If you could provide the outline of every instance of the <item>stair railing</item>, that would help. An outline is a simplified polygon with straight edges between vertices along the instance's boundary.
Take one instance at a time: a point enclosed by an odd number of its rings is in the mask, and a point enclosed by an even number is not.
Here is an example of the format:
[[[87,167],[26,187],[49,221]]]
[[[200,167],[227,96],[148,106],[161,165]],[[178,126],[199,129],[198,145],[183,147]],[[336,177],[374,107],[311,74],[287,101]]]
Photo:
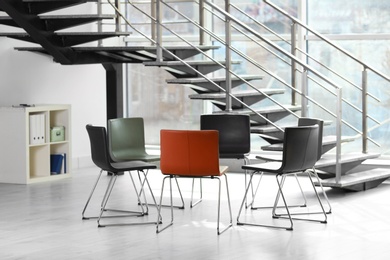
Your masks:
[[[337,98],[337,105],[336,112],[333,113],[325,108],[324,109],[333,115],[336,119],[336,134],[337,138],[336,155],[336,181],[340,180],[341,174],[341,166],[340,162],[341,154],[341,125],[344,123],[356,131],[361,134],[361,132],[348,123],[343,120],[341,116],[341,112],[343,100],[342,95],[342,89],[335,83],[320,73],[310,66],[296,58],[296,57],[263,37],[258,33],[228,13],[229,9],[225,6],[225,10],[222,9],[210,2],[206,1],[201,1],[202,3],[210,6],[215,10],[216,10],[224,16],[226,20],[232,21],[273,48],[277,50],[290,59],[292,63],[299,64],[303,69],[301,77],[308,78],[307,71],[315,75],[319,78],[327,83],[335,89],[335,95]],[[208,58],[212,60],[228,71],[230,75],[235,73],[230,69],[226,69],[226,67],[202,51],[193,44],[186,40],[163,24],[157,11],[156,18],[148,15],[152,22],[156,24],[159,28],[164,28],[177,37],[202,53]],[[227,47],[227,49],[236,51],[231,45],[221,39],[216,35],[197,23],[186,17],[175,9],[171,8],[171,9],[184,17],[193,24],[198,27],[201,33],[200,34],[206,33],[216,39],[217,39]],[[226,91],[220,87],[206,76],[197,71],[185,61],[181,59],[165,48],[163,46],[162,42],[157,39],[156,43],[158,47],[174,56],[175,58],[207,80],[222,91]],[[283,131],[282,129],[246,105],[233,95],[227,92],[227,96],[231,97],[244,106],[252,111],[272,125]],[[322,106],[308,96],[307,93],[303,93],[296,89],[293,91],[299,94],[304,98],[308,100],[322,107]],[[135,29],[126,18],[126,23],[134,29]],[[162,1],[157,1],[167,6],[170,7],[169,5]],[[224,5],[229,4],[229,0],[226,0]],[[254,88],[249,82],[246,83]],[[285,81],[283,84],[288,85]],[[364,68],[368,69],[370,68],[366,67]],[[273,99],[269,97],[271,101]],[[290,111],[294,115],[296,114]],[[257,89],[257,91],[262,91]],[[277,104],[282,106],[282,104]]]
[[[302,92],[307,94],[307,79],[309,79],[316,84],[333,95],[335,94],[330,91],[322,84],[309,75],[306,70],[301,70],[296,66],[296,62],[294,60],[291,64],[268,48],[258,43],[258,45],[262,47],[266,50],[271,53],[280,60],[288,64],[291,68],[291,87],[296,90],[296,82],[295,71],[301,72],[302,78]],[[236,6],[231,4],[234,9],[239,12],[252,22],[268,31],[278,39],[287,44],[291,46],[291,54],[296,56],[295,50],[299,50],[299,51],[309,57],[309,55],[298,48],[295,43],[296,41],[296,25],[293,23],[291,36],[292,34],[291,44],[284,38],[280,35],[270,29],[259,22]],[[336,72],[330,68],[324,65],[317,60],[311,57],[311,59],[318,63],[328,71],[332,72],[347,82],[360,90],[358,86]],[[342,98],[343,103],[347,104],[359,113],[363,113],[363,110],[356,106],[346,99]],[[307,103],[307,99],[302,99],[302,116],[307,116],[306,108],[308,107]],[[363,135],[363,132],[359,130],[352,125],[347,122],[343,121],[342,122],[359,134],[357,135],[359,136]],[[328,109],[321,105],[317,103],[316,105],[322,109],[330,114],[332,114]],[[296,92],[294,91],[292,94],[292,104],[295,104],[296,97],[295,99]],[[371,120],[380,125],[380,122],[374,118],[369,115],[368,116]],[[233,26],[235,29],[245,35],[243,31]],[[370,141],[379,146],[379,144],[370,138]],[[372,95],[370,96],[379,102],[380,100]],[[252,38],[250,39],[255,42],[256,40]],[[278,77],[271,76],[276,79]],[[250,36],[246,35],[248,38]]]
[[[304,70],[303,76],[308,72],[311,72],[319,78],[327,83],[334,88],[337,99],[336,108],[336,112],[334,113],[327,109],[325,111],[333,115],[336,119],[336,136],[337,140],[336,149],[336,181],[338,182],[341,178],[341,133],[342,123],[344,123],[355,129],[355,131],[359,132],[359,130],[355,128],[347,122],[344,122],[342,118],[342,88],[337,84],[309,65],[303,62],[293,55],[266,38],[262,36],[262,35],[234,17],[231,14],[227,13],[213,3],[205,0],[205,3],[210,6],[215,10],[227,17],[233,21],[238,25],[267,44],[280,52],[287,57],[293,62],[300,65]],[[314,103],[319,104],[315,100],[298,90],[291,87],[292,90],[299,94],[305,99],[309,100]]]
[[[186,40],[181,36],[165,26],[162,22],[158,22],[158,17],[154,18],[149,14],[135,6],[128,0],[128,3],[131,5],[144,15],[151,19],[152,23],[159,25],[169,31],[184,42],[191,46],[195,49],[227,71],[227,75],[232,75],[238,78],[244,82],[249,86],[266,97],[277,105],[296,117],[298,117],[295,113],[259,89],[255,88],[255,86],[230,69],[220,63],[206,53],[201,50],[193,44]],[[161,40],[155,41],[135,28],[126,18],[122,13],[121,15],[119,8],[115,8],[111,0],[106,0],[113,6],[115,10],[123,19],[128,25],[150,41],[156,44],[158,48],[169,53],[199,75],[207,80],[222,91],[227,93],[227,97],[235,100],[246,108],[250,110],[271,125],[283,132],[284,130],[276,124],[257,112],[252,108],[241,101],[232,94],[213,82],[206,76],[198,72],[184,61],[162,46]],[[180,15],[193,24],[198,27],[200,31],[209,35],[226,46],[229,51],[232,50],[268,74],[277,79],[283,84],[291,89],[291,86],[275,74],[263,68],[260,64],[230,45],[226,44],[226,42],[211,31],[201,26],[197,23],[162,1],[156,1],[162,3],[173,11]],[[322,106],[313,100],[311,101],[320,106]],[[231,63],[227,59],[227,64]],[[295,89],[296,92],[302,93]],[[327,108],[323,107],[321,108],[325,109]]]
[[[324,36],[312,29],[308,26],[304,24],[297,19],[286,12],[268,0],[262,0],[283,15],[291,20],[294,25],[298,25],[314,35],[330,46],[334,48],[356,62],[362,66],[362,81],[361,79],[362,86],[361,88],[344,77],[312,58],[308,54],[301,50],[298,50],[309,58],[317,62],[336,75],[341,78],[348,82],[352,85],[360,90],[362,94],[362,107],[361,111],[362,115],[362,152],[367,154],[367,144],[369,140],[377,145],[379,145],[373,140],[368,136],[369,129],[368,128],[367,119],[369,118],[375,122],[379,125],[382,123],[368,115],[367,102],[367,97],[370,97],[379,102],[381,100],[367,91],[368,84],[367,75],[368,70],[369,70],[381,78],[389,82],[390,82],[390,77],[380,72],[376,69],[370,66],[359,59],[339,46],[335,44],[328,39]],[[292,26],[292,34],[296,35],[295,27],[296,26]]]
[[[222,64],[216,60],[211,56],[187,40],[179,34],[170,29],[161,22],[160,22],[149,14],[133,5],[139,12],[151,19],[152,23],[156,23],[174,35],[187,44],[195,49],[200,53],[217,64],[226,70],[226,66]],[[153,42],[160,48],[171,55],[176,59],[180,61],[190,69],[201,77],[205,79],[223,92],[227,92],[223,88],[195,69],[185,61],[163,46],[163,44],[157,40],[155,41],[145,34],[141,33],[141,35],[150,41]],[[281,127],[277,125],[264,116],[260,114],[252,108],[240,100],[231,93],[228,94],[228,96],[256,114],[268,123],[276,128],[280,131],[284,131]],[[161,2],[173,11],[190,21],[202,31],[215,37],[218,38],[219,41],[224,42],[224,41],[210,31],[202,27],[198,24],[165,3],[161,1]],[[242,80],[247,84],[252,86],[254,88],[252,84],[244,79],[240,76],[235,73],[231,70],[229,70],[233,75]],[[131,22],[126,19],[122,13],[123,20],[132,28],[136,30],[131,24]],[[255,89],[259,92],[266,96],[270,99],[273,99],[268,95],[259,89]],[[284,105],[276,101],[275,101],[276,104],[282,107]],[[292,111],[285,107],[286,110],[295,115]],[[133,4],[130,1],[127,2],[131,5]]]

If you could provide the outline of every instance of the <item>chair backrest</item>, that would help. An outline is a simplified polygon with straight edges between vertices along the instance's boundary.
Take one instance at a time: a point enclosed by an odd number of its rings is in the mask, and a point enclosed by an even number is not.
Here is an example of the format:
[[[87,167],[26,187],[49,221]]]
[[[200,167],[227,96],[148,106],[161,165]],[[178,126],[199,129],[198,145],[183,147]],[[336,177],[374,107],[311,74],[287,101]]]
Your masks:
[[[111,171],[112,170],[110,162],[110,158],[108,150],[107,141],[107,135],[105,127],[88,125],[86,127],[89,136],[91,151],[92,162],[93,161],[95,165],[102,169],[107,171]]]
[[[137,117],[131,118],[120,118],[112,119],[108,120],[108,134],[109,150],[111,157],[114,161],[124,161],[129,160],[135,158],[141,158],[146,155],[144,131],[144,123],[143,118]]]
[[[318,125],[319,129],[318,140],[318,152],[317,156],[318,161],[321,157],[322,155],[322,147],[323,135],[323,131],[324,121],[320,119],[312,118],[299,118],[298,121],[298,126],[307,126]]]
[[[218,131],[214,130],[163,130],[160,131],[160,145],[161,153],[160,168],[162,173],[168,175],[191,176],[216,176],[220,175],[219,162]]]
[[[250,120],[249,115],[235,114],[209,114],[205,115],[201,115],[200,128],[202,130],[219,130],[219,150],[221,158],[243,158],[245,154],[250,153]]]
[[[286,173],[291,172],[297,172],[302,171],[313,168],[318,159],[317,152],[318,154],[318,140],[319,128],[317,124],[313,126],[291,127],[285,128],[284,140],[283,145],[283,149],[282,172]]]

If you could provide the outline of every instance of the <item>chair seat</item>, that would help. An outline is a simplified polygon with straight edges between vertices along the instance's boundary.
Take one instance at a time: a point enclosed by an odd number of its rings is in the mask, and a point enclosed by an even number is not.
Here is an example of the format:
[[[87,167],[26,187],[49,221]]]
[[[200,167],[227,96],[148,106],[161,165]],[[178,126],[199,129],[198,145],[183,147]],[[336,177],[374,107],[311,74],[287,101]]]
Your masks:
[[[220,153],[220,158],[223,159],[245,159],[248,154],[236,153],[230,153],[228,154]]]
[[[115,158],[112,159],[116,162],[127,161],[138,161],[153,162],[161,160],[159,155],[140,154],[136,154],[132,156],[129,156],[129,153],[127,153],[122,156],[117,154]]]
[[[242,169],[248,170],[261,171],[273,173],[280,173],[279,169],[281,168],[282,164],[281,162],[275,161],[271,161],[273,162],[259,163],[260,164],[244,165],[243,164]]]
[[[147,169],[155,169],[157,168],[156,165],[147,163],[142,161],[129,161],[125,162],[115,162],[111,163],[112,167],[113,167],[120,170],[127,171],[131,171]]]

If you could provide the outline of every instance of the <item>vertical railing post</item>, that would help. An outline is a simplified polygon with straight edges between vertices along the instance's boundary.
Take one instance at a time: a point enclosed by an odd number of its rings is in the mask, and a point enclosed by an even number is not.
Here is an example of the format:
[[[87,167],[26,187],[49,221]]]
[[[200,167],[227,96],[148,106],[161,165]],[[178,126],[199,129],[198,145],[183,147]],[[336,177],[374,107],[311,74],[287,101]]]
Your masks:
[[[231,110],[232,112],[232,102],[230,94],[231,92],[231,72],[230,74],[231,68],[231,49],[230,51],[231,43],[231,21],[229,17],[225,16],[225,37],[226,44],[225,42],[226,62],[226,106],[225,110],[230,112]],[[230,0],[225,0],[225,9],[226,13],[230,14]]]
[[[301,113],[302,117],[308,117],[308,102],[306,97],[308,96],[308,73],[307,69],[304,69],[302,73],[301,81],[302,87],[302,94],[301,104],[302,108]]]
[[[341,179],[341,145],[342,125],[342,91],[341,87],[336,89],[337,94],[336,115],[336,183],[338,183]]]
[[[121,30],[121,16],[117,14],[116,14],[115,18],[116,32],[120,32]],[[115,6],[120,13],[121,6],[120,1],[121,0],[115,0]]]
[[[151,23],[151,39],[155,41],[156,41],[156,30],[157,24],[152,18]],[[151,0],[151,16],[156,19],[157,19],[156,14],[156,1],[158,0]]]
[[[162,47],[161,49],[162,43],[162,28],[161,23],[162,19],[161,14],[161,7],[160,0],[156,0],[156,26],[157,40],[156,38],[157,46],[157,61],[160,62],[162,61]]]
[[[367,69],[368,68],[364,67],[362,73],[362,131],[363,135],[362,138],[362,151],[363,153],[367,153],[368,132],[367,117],[368,113],[367,108]]]
[[[102,0],[99,0],[98,2],[97,9],[97,13],[98,15],[102,15],[103,11],[102,10]],[[98,32],[102,32],[103,30],[102,25],[102,21],[98,21],[97,27],[98,31]],[[98,46],[102,46],[102,40],[98,40]]]
[[[199,2],[199,23],[200,27],[199,32],[199,43],[200,45],[204,45],[205,43],[205,32],[202,28],[206,27],[205,26],[205,17],[204,6],[204,2],[205,1],[201,0]]]
[[[296,37],[297,29],[296,23],[292,23],[291,28],[291,53],[295,58],[296,56],[296,47],[297,41]],[[296,73],[297,65],[295,61],[293,60],[292,59],[291,70],[291,85],[293,89],[296,89]],[[292,91],[291,96],[291,103],[292,105],[296,105],[296,95],[295,91]],[[304,107],[301,109],[305,109]]]

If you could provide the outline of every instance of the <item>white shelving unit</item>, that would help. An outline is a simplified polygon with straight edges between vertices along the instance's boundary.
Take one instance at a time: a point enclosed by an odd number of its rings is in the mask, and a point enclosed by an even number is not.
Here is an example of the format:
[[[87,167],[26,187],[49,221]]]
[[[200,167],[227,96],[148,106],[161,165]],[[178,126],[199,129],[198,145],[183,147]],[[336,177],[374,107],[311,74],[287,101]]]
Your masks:
[[[0,107],[0,123],[1,121],[0,134],[1,138],[0,145],[0,183],[4,183],[27,184],[31,183],[56,180],[71,177],[71,124],[71,109],[70,105],[37,105],[29,107]],[[62,173],[56,174],[51,174],[51,154],[63,154],[65,157]],[[35,124],[31,124],[30,119],[32,115],[42,115],[38,125],[41,125],[40,134],[44,136],[43,140],[38,143],[31,140],[31,133],[37,132],[36,128],[32,129]],[[65,141],[50,142],[50,128],[56,126],[64,126],[65,132]]]

